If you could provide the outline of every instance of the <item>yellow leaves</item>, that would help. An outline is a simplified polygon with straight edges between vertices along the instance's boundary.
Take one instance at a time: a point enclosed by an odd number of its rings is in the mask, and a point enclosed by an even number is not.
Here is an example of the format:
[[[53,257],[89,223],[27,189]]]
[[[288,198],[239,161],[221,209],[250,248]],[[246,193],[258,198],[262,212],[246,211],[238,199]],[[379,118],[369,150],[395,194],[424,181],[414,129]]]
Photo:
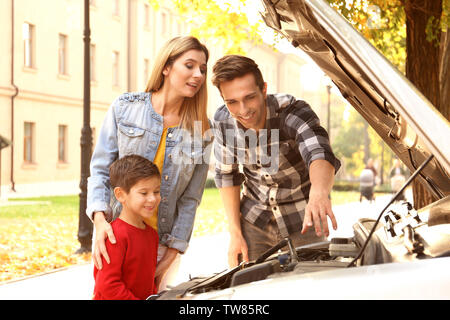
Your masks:
[[[226,54],[244,54],[243,43],[247,42],[251,42],[255,44],[261,42],[261,37],[257,28],[258,24],[250,24],[245,13],[241,12],[246,3],[244,0],[225,1],[197,0],[172,0],[164,2],[164,6],[175,10],[182,18],[186,22],[191,26],[191,35],[195,36],[200,39],[205,39],[211,41],[214,45],[221,46]],[[150,0],[150,3],[156,3],[159,1]],[[157,9],[155,4],[153,8]]]
[[[160,5],[159,1],[153,0],[148,0],[148,2],[155,10],[159,10],[160,9]]]
[[[35,274],[90,261],[90,254],[79,255],[75,255],[74,252],[79,246],[77,239],[77,235],[78,221],[77,217],[40,217],[39,219],[17,218],[0,219],[0,282]]]
[[[78,196],[69,196],[65,197],[53,197],[44,205],[2,207],[2,213],[0,219],[0,283],[6,281],[50,271],[56,269],[91,261],[91,253],[79,255],[73,253],[81,246],[77,240],[78,222]],[[197,212],[194,228],[194,236],[205,235],[227,231],[227,225],[225,214],[217,189],[206,189],[203,196],[202,202]]]
[[[406,31],[404,6],[401,0],[355,0],[351,1],[337,0],[327,0],[331,5],[334,8],[338,11],[358,30],[385,56],[401,71],[404,73],[406,57]]]

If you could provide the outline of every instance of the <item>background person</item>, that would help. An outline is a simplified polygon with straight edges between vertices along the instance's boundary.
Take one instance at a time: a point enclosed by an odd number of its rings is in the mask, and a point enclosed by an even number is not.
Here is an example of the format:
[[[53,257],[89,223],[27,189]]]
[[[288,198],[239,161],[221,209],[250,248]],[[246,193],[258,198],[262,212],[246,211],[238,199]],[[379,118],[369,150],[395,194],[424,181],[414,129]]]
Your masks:
[[[406,181],[406,170],[402,168],[402,167],[401,163],[399,159],[394,159],[394,163],[389,175],[390,179],[391,187],[393,193],[395,193],[399,191]],[[396,201],[405,200],[407,200],[405,196],[404,191],[397,197]]]
[[[327,217],[331,218],[332,228],[337,229],[337,223],[331,208],[330,194],[334,179],[334,175],[340,166],[331,149],[326,131],[319,123],[319,119],[307,103],[286,94],[267,95],[267,86],[257,65],[252,59],[237,55],[228,55],[218,60],[213,68],[213,84],[218,88],[225,103],[215,112],[213,124],[215,137],[214,150],[216,158],[216,184],[219,189],[229,223],[230,241],[228,257],[230,267],[237,266],[241,254],[244,261],[255,260],[265,251],[289,235],[295,246],[324,240],[329,233]],[[252,133],[263,133],[267,135],[279,134],[279,139],[274,139],[266,146],[249,147]],[[276,159],[277,166],[275,171],[268,170],[268,165],[261,161],[263,157]],[[256,154],[257,161],[251,161],[251,154]],[[242,199],[240,193],[240,185],[243,184]],[[242,173],[239,169],[240,164],[244,167]],[[267,149],[266,156],[261,150]],[[245,154],[244,160],[240,155]]]
[[[374,172],[370,166],[369,162],[362,171],[359,178],[360,186],[360,202],[362,201],[363,197],[364,197],[371,202],[375,199],[374,194],[375,180],[375,176]]]
[[[158,264],[155,273],[156,283],[160,284],[165,274],[171,266],[172,270],[166,277],[166,282],[170,281],[169,274],[173,277],[177,267],[178,254],[186,251],[192,232],[195,214],[203,193],[209,163],[202,161],[202,151],[194,153],[188,152],[188,161],[174,161],[182,156],[179,147],[185,132],[193,134],[195,121],[200,122],[202,133],[210,127],[206,113],[207,107],[207,89],[205,84],[207,72],[207,63],[209,55],[207,48],[194,37],[175,37],[163,46],[157,57],[145,92],[121,94],[112,104],[107,113],[92,157],[90,170],[91,174],[88,180],[88,203],[87,214],[94,221],[95,234],[93,260],[97,268],[102,269],[102,255],[108,264],[110,261],[105,245],[107,237],[114,245],[115,239],[110,223],[121,209],[111,195],[108,168],[113,161],[128,154],[138,154],[154,162],[161,172],[161,200],[156,217],[145,222],[159,232]],[[203,147],[211,141],[202,141]],[[159,289],[166,287],[164,282]]]
[[[374,160],[371,158],[369,158],[367,162],[366,168],[370,169],[373,173],[374,177],[374,186],[377,185],[377,179],[378,181],[377,174],[378,176],[377,171],[374,164]]]

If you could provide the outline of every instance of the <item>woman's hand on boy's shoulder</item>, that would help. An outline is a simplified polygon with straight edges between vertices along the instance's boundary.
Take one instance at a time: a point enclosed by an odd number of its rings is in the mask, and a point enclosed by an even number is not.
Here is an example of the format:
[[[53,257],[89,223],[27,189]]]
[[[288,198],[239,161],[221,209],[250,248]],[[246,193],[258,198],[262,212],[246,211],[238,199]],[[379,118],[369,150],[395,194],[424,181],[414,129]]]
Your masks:
[[[97,269],[101,270],[103,266],[102,261],[102,255],[106,261],[109,265],[110,259],[108,253],[106,249],[106,239],[108,238],[111,243],[115,245],[116,241],[111,225],[106,221],[105,216],[103,212],[95,212],[94,215],[95,234],[94,247],[94,251],[92,256],[94,264]]]

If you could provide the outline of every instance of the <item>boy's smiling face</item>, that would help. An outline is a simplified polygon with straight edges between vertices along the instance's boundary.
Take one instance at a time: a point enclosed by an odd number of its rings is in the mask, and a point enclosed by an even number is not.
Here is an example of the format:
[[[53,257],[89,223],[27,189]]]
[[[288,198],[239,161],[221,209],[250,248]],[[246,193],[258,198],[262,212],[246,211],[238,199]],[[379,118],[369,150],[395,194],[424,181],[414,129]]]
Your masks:
[[[128,193],[120,187],[115,188],[114,191],[117,200],[122,204],[123,208],[120,216],[122,220],[139,228],[145,228],[144,220],[147,220],[151,218],[159,204],[161,199],[160,192],[160,176],[155,176],[149,178],[141,179],[131,187]]]

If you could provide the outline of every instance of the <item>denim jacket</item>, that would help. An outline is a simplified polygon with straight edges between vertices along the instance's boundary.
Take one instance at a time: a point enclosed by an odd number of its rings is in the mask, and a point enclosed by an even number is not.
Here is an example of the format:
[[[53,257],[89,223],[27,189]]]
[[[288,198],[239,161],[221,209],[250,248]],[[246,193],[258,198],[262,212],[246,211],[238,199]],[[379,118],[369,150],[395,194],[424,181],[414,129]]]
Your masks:
[[[119,215],[120,207],[111,190],[109,179],[109,167],[114,160],[129,154],[137,154],[153,160],[159,144],[163,130],[163,117],[154,111],[151,102],[151,93],[124,93],[113,102],[106,115],[101,130],[90,164],[90,171],[91,175],[88,179],[87,215],[92,219],[93,212],[101,211],[105,212],[107,221],[111,221]],[[185,252],[192,233],[195,214],[203,193],[208,170],[209,158],[211,152],[212,138],[205,138],[189,141],[183,129],[177,127],[168,129],[163,169],[161,173],[161,200],[158,211],[158,231],[161,244]],[[200,146],[197,141],[202,141]]]

